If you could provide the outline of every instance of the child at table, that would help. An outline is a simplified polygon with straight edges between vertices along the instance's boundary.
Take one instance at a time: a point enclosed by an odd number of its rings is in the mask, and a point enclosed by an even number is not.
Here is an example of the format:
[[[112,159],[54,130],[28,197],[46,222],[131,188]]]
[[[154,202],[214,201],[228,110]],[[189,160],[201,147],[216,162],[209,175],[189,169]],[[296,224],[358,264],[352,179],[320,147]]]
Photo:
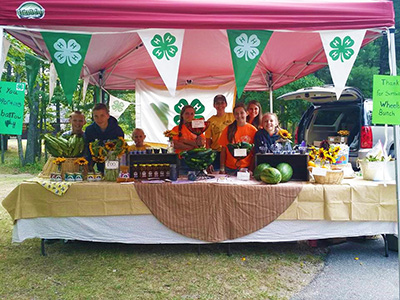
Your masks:
[[[220,173],[224,174],[225,173],[233,175],[236,174],[237,170],[241,168],[253,168],[253,157],[252,153],[246,157],[242,159],[238,159],[233,156],[228,149],[227,146],[229,143],[233,144],[241,142],[253,143],[255,134],[256,134],[257,130],[254,126],[246,122],[247,112],[245,107],[243,103],[238,103],[235,107],[233,111],[235,121],[227,127],[223,131],[219,140],[219,143],[222,147],[220,161]]]
[[[129,147],[129,151],[140,150],[145,150],[151,148],[151,145],[144,143],[146,136],[144,132],[141,128],[136,128],[132,133],[132,138],[135,144]]]
[[[254,139],[255,149],[254,148],[255,153],[265,153],[270,152],[271,145],[275,144],[275,143],[280,137],[278,133],[280,129],[277,115],[274,113],[267,113],[263,115],[261,124],[263,128],[259,130],[255,135]]]
[[[216,110],[217,114],[209,118],[208,121],[210,124],[208,128],[205,133],[206,141],[206,147],[217,151],[217,156],[213,164],[213,165],[207,170],[211,172],[215,170],[219,170],[220,166],[220,158],[221,146],[218,142],[220,137],[223,130],[235,120],[233,114],[225,112],[227,105],[227,101],[224,95],[220,94],[214,97],[214,105],[213,105]]]
[[[192,133],[185,124],[191,123],[194,118],[195,114],[194,108],[189,105],[185,105],[182,109],[180,114],[180,118],[179,125],[174,127],[171,131],[179,133],[175,136],[173,138],[175,152],[178,154],[182,152],[194,149],[200,147],[204,147],[205,138],[204,137],[204,133],[198,136]]]

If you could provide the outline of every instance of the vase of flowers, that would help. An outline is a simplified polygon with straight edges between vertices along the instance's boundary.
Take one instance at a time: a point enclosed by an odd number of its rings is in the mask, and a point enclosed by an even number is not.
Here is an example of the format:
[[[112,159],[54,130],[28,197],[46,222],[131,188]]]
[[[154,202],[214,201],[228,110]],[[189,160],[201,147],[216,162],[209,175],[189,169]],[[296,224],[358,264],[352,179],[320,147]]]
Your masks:
[[[57,172],[53,174],[53,177],[58,179],[55,181],[61,181],[62,179],[62,164],[67,160],[63,157],[58,157],[53,160],[53,164],[57,165]]]
[[[176,132],[172,130],[167,130],[164,132],[164,136],[167,137],[168,137],[168,142],[167,153],[174,153],[174,150],[173,137],[178,135],[178,132]]]
[[[291,141],[292,136],[291,135],[288,131],[284,129],[280,129],[278,132],[278,134],[280,137],[277,142],[278,142],[283,146],[279,147],[275,147],[278,149],[284,154],[290,154],[292,150]]]
[[[75,173],[75,177],[82,178],[83,180],[84,176],[84,173],[86,173],[85,166],[89,165],[88,164],[88,161],[83,157],[82,157],[75,159],[74,164],[75,164],[79,166],[79,172],[77,172]],[[78,181],[80,181],[79,179]]]
[[[109,140],[103,145],[97,140],[89,144],[89,148],[94,162],[105,162],[104,176],[104,180],[111,181],[116,181],[118,177],[119,171],[119,159],[127,152],[128,146],[124,139],[121,137],[117,137],[119,138],[113,140]]]

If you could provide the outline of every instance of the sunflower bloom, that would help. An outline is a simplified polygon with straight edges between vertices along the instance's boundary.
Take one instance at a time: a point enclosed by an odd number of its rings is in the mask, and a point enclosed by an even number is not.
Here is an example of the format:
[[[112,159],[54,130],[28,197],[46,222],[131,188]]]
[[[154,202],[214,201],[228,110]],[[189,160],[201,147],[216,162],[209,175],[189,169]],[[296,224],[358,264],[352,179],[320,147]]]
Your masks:
[[[309,155],[309,160],[311,161],[315,161],[316,157],[316,155],[314,153],[310,152]]]
[[[81,166],[89,164],[88,163],[88,161],[83,157],[81,157],[77,159],[74,161],[74,164],[77,164]]]
[[[114,151],[116,148],[116,143],[115,143],[111,141],[107,142],[105,144],[105,149],[109,151]]]
[[[280,129],[282,130],[279,130],[278,134],[279,134],[281,138],[286,139],[291,139],[292,137],[290,133],[286,130],[284,129]]]
[[[67,160],[63,157],[58,157],[54,160],[53,161],[54,164],[59,165],[65,162]]]
[[[336,160],[332,155],[328,154],[326,156],[326,162],[327,160],[330,164],[334,164],[336,161]]]
[[[327,151],[322,148],[320,148],[318,152],[318,158],[322,160],[322,161],[326,160],[327,152]]]

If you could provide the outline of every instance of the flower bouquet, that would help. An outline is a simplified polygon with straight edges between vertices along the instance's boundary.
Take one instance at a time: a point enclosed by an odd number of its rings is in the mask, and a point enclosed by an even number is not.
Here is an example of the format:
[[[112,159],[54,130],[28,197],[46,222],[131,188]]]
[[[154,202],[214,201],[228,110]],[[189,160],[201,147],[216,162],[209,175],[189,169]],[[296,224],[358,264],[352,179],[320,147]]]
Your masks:
[[[93,161],[99,163],[105,163],[105,168],[104,179],[108,181],[116,181],[118,177],[119,171],[119,160],[126,152],[128,145],[122,137],[117,137],[119,138],[113,140],[109,140],[103,145],[100,144],[99,139],[89,144],[89,149],[92,156]]]
[[[178,136],[179,133],[172,130],[167,130],[164,132],[164,136],[169,138],[168,148],[167,149],[167,153],[174,153],[173,137],[176,136]]]
[[[291,133],[284,129],[280,129],[278,132],[279,137],[281,137],[274,143],[276,144],[271,145],[270,150],[275,154],[288,154],[292,151],[291,140],[292,136]]]
[[[338,167],[334,165],[338,156],[340,150],[340,146],[331,146],[327,149],[321,146],[319,149],[312,147],[309,153],[309,160],[308,164],[310,172],[316,183],[327,184],[338,184],[342,181],[344,174],[343,170]]]

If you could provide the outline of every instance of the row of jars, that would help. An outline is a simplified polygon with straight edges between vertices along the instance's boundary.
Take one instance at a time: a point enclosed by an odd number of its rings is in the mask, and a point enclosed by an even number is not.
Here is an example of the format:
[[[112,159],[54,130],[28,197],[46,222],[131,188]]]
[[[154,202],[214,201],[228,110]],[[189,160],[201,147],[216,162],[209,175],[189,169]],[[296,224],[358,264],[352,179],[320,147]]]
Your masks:
[[[133,164],[132,167],[132,172],[131,176],[135,179],[146,179],[150,178],[169,179],[170,177],[170,164]]]

